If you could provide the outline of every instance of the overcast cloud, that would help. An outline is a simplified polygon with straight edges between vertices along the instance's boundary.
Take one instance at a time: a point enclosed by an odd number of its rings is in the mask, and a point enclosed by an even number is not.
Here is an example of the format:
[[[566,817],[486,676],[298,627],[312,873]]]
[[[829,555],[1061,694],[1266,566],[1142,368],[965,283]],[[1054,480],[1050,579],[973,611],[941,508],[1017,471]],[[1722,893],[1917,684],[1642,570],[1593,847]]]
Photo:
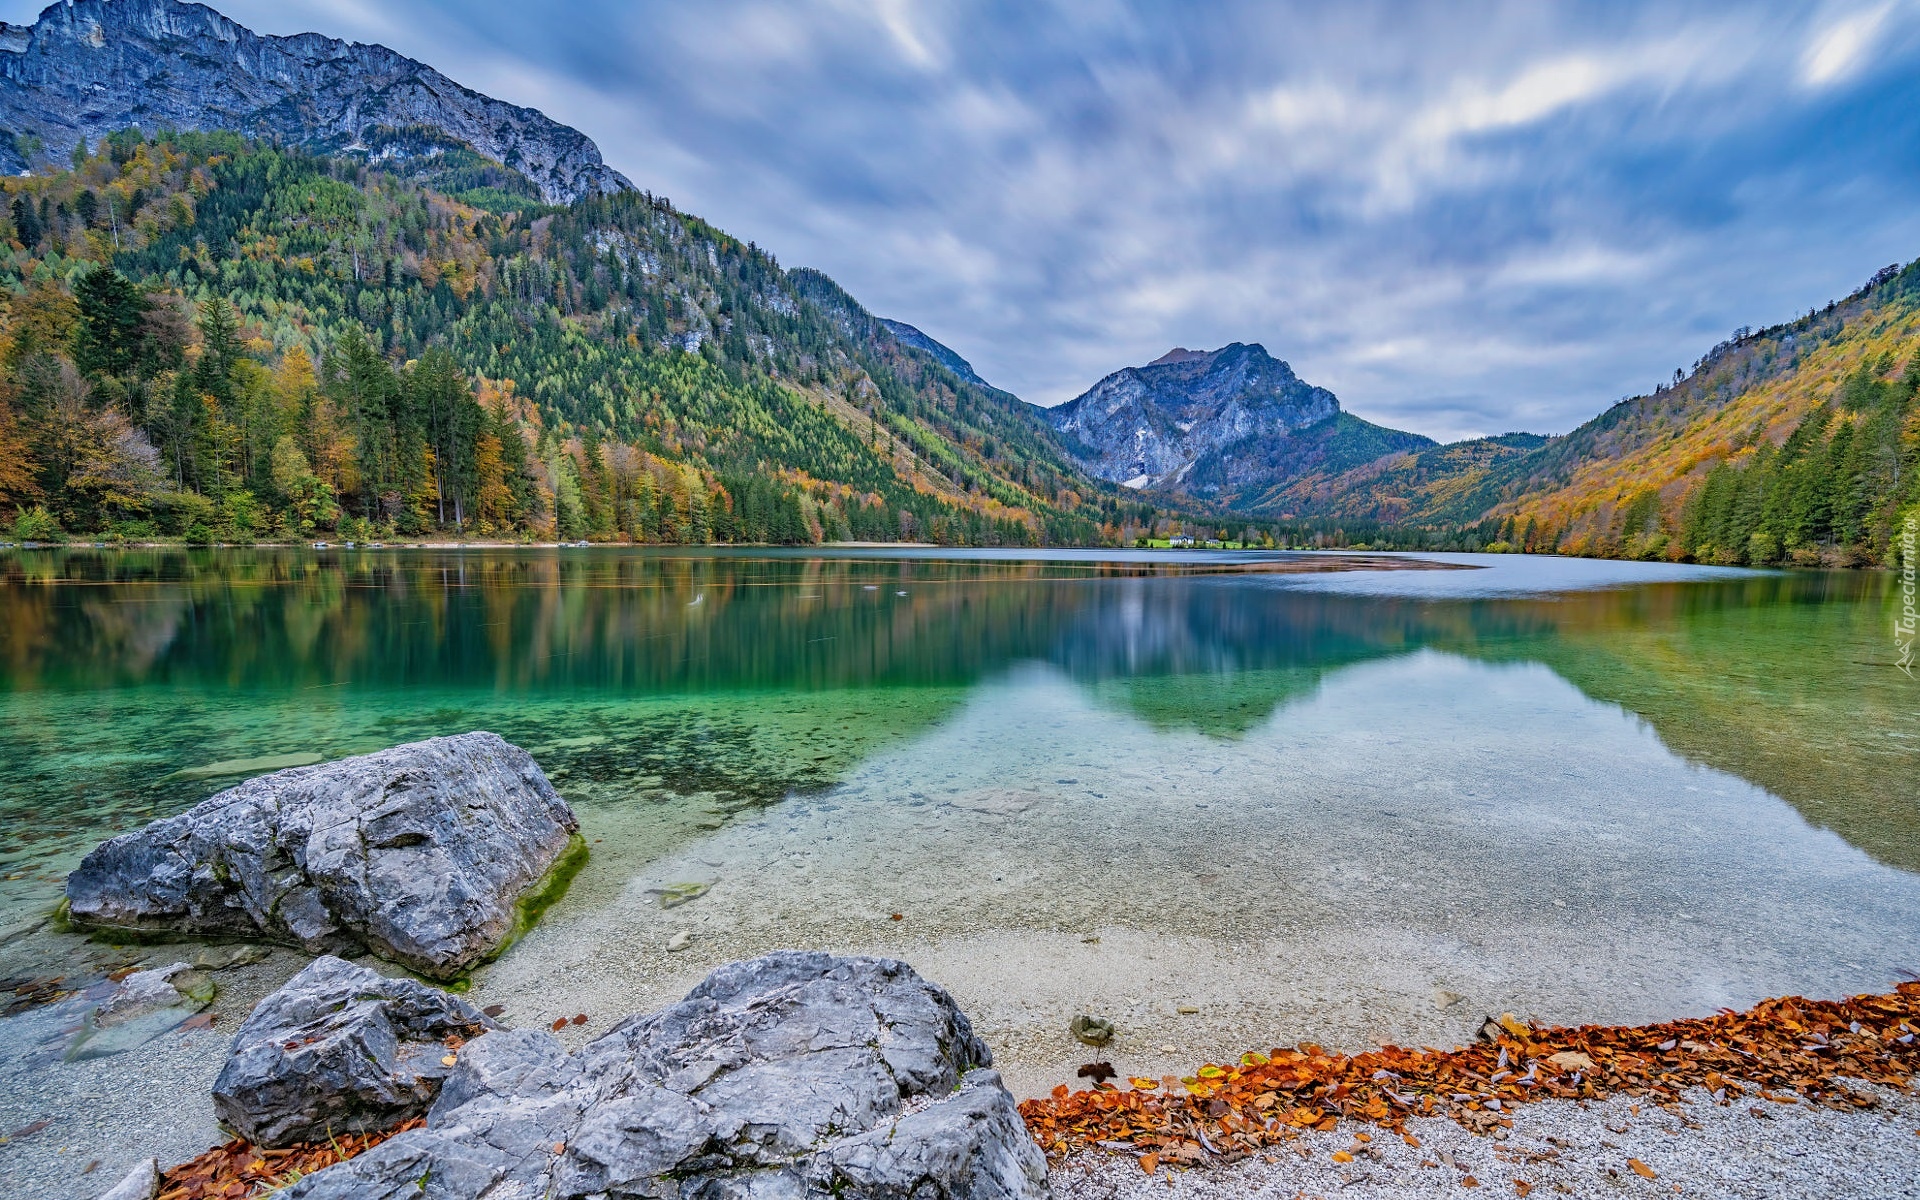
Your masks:
[[[1182,346],[1257,340],[1365,418],[1447,439],[1514,429],[1563,432],[1624,394],[1647,390],[1740,325],[1778,322],[1851,291],[1879,266],[1920,256],[1920,14],[1912,3],[1765,4],[1341,4],[851,0],[528,3],[517,0],[227,0],[222,11],[263,32],[316,31],[391,45],[468,85],[580,127],[635,182],[798,265],[821,267],[875,312],[912,322],[967,357],[986,378],[1039,404],[1066,401],[1108,372]],[[36,6],[0,0],[6,19],[31,20]]]

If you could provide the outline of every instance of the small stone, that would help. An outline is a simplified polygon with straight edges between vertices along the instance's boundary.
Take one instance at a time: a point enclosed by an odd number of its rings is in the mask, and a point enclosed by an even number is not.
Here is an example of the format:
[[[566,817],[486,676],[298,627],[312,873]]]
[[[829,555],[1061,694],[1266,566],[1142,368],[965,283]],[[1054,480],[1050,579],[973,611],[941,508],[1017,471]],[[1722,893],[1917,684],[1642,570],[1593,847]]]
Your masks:
[[[1178,1052],[1178,1047],[1171,1045],[1164,1045],[1160,1047],[1161,1052],[1170,1054]]]
[[[693,936],[690,931],[682,930],[676,932],[669,937],[665,947],[668,953],[677,953],[691,948],[694,941]]]
[[[1435,1006],[1439,1009],[1446,1010],[1459,1003],[1466,998],[1463,994],[1443,988],[1436,988],[1433,997]]]
[[[664,911],[679,907],[703,896],[710,890],[712,884],[701,882],[674,882],[656,890],[659,897],[658,904]]]
[[[1069,1033],[1083,1043],[1092,1046],[1104,1046],[1110,1042],[1115,1035],[1115,1027],[1110,1021],[1090,1015],[1082,1014],[1074,1017],[1069,1024]]]
[[[157,1160],[148,1159],[138,1165],[113,1188],[101,1196],[98,1200],[151,1200],[157,1194],[161,1181]]]
[[[159,968],[132,973],[120,981],[84,1018],[62,1054],[67,1061],[101,1057],[132,1049],[178,1027],[212,1001],[215,990],[211,978],[181,962]]]
[[[1176,1006],[1176,1012],[1181,1015],[1197,1015],[1201,1010],[1196,1006],[1188,1004]]]
[[[218,989],[210,976],[202,969],[189,969],[175,972],[168,981],[181,996],[201,1006],[211,1003]]]
[[[220,970],[258,963],[271,956],[271,948],[257,944],[211,945],[203,948],[196,954],[192,965],[199,970]]]

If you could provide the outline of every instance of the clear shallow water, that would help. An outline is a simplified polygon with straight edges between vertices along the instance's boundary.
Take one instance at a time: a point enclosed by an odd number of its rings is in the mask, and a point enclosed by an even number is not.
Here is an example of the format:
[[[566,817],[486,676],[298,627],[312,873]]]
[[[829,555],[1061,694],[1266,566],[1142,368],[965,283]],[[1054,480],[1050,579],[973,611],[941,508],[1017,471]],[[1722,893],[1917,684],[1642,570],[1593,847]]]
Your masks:
[[[1776,574],[1490,556],[1455,559],[1484,569],[1387,571],[1268,573],[1257,556],[561,552],[264,552],[15,554],[0,570],[0,929],[19,929],[56,900],[61,876],[96,840],[197,802],[267,755],[347,755],[429,735],[488,727],[534,751],[599,840],[593,864],[538,931],[481,979],[481,989],[532,1008],[564,981],[570,1003],[608,1013],[664,1002],[715,961],[791,943],[893,951],[954,988],[1033,1087],[1076,1053],[1059,1031],[1079,1008],[1117,1015],[1120,1053],[1153,1070],[1271,1040],[1446,1040],[1502,1006],[1555,1019],[1647,1019],[1780,993],[1879,989],[1920,964],[1920,691],[1894,668],[1885,576]],[[691,879],[715,885],[700,901],[666,913],[649,889]],[[699,935],[697,951],[667,959],[663,939],[682,927]],[[1470,998],[1443,1009],[1436,988]]]

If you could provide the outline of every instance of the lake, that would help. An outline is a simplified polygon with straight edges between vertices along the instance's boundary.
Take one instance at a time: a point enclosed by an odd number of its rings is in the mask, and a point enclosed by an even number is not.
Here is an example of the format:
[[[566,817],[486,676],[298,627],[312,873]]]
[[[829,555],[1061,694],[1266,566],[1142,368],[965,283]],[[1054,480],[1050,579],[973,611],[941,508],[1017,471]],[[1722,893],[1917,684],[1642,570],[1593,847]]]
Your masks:
[[[64,874],[91,845],[271,767],[354,754],[433,735],[488,728],[530,750],[579,812],[594,855],[565,900],[473,987],[524,1022],[580,1012],[607,1019],[671,1001],[717,963],[785,945],[893,954],[953,990],[995,1048],[1017,1093],[1040,1094],[1091,1055],[1064,1034],[1076,1012],[1110,1017],[1121,1033],[1105,1052],[1126,1073],[1185,1072],[1201,1059],[1296,1042],[1454,1044],[1502,1009],[1554,1022],[1655,1020],[1794,993],[1879,991],[1920,968],[1920,686],[1896,670],[1886,574],[1774,573],[1504,556],[1395,557],[1199,553],[332,549],[328,551],[9,551],[0,563],[0,939],[41,940]],[[707,884],[698,900],[663,908],[671,884]],[[670,956],[665,940],[684,930],[695,946]]]

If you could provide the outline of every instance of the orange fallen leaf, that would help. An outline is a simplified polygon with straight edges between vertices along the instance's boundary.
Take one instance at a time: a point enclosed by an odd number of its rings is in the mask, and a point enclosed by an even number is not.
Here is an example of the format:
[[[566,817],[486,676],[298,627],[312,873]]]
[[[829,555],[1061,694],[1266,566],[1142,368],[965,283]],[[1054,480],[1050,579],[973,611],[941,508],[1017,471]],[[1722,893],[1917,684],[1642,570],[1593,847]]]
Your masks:
[[[1150,1153],[1140,1156],[1139,1163],[1145,1173],[1152,1176],[1156,1171],[1159,1159],[1158,1153]]]
[[[1527,1181],[1519,1179],[1514,1179],[1514,1184],[1517,1195],[1521,1197],[1525,1197],[1529,1195],[1532,1190],[1532,1185]]]
[[[1479,1182],[1475,1176],[1467,1175],[1462,1177],[1460,1182],[1463,1187],[1475,1187],[1479,1186]]]
[[[209,1029],[213,1026],[218,1014],[211,1012],[202,1012],[190,1017],[181,1024],[180,1028],[184,1030],[194,1030]]]
[[[562,1017],[554,1020],[550,1028],[556,1032],[564,1028],[568,1023],[566,1018]]]
[[[1644,1178],[1651,1180],[1659,1178],[1657,1173],[1649,1166],[1636,1158],[1628,1158],[1628,1166]]]
[[[1420,1148],[1422,1144],[1419,1138],[1412,1134],[1408,1133],[1403,1133],[1403,1140],[1408,1146],[1416,1149]]]
[[[456,1065],[458,1060],[456,1055],[449,1054],[442,1057],[441,1061],[442,1065],[450,1067]]]
[[[1339,1163],[1350,1163],[1354,1160],[1353,1155],[1343,1150],[1339,1151],[1335,1151],[1332,1155],[1332,1160]]]

